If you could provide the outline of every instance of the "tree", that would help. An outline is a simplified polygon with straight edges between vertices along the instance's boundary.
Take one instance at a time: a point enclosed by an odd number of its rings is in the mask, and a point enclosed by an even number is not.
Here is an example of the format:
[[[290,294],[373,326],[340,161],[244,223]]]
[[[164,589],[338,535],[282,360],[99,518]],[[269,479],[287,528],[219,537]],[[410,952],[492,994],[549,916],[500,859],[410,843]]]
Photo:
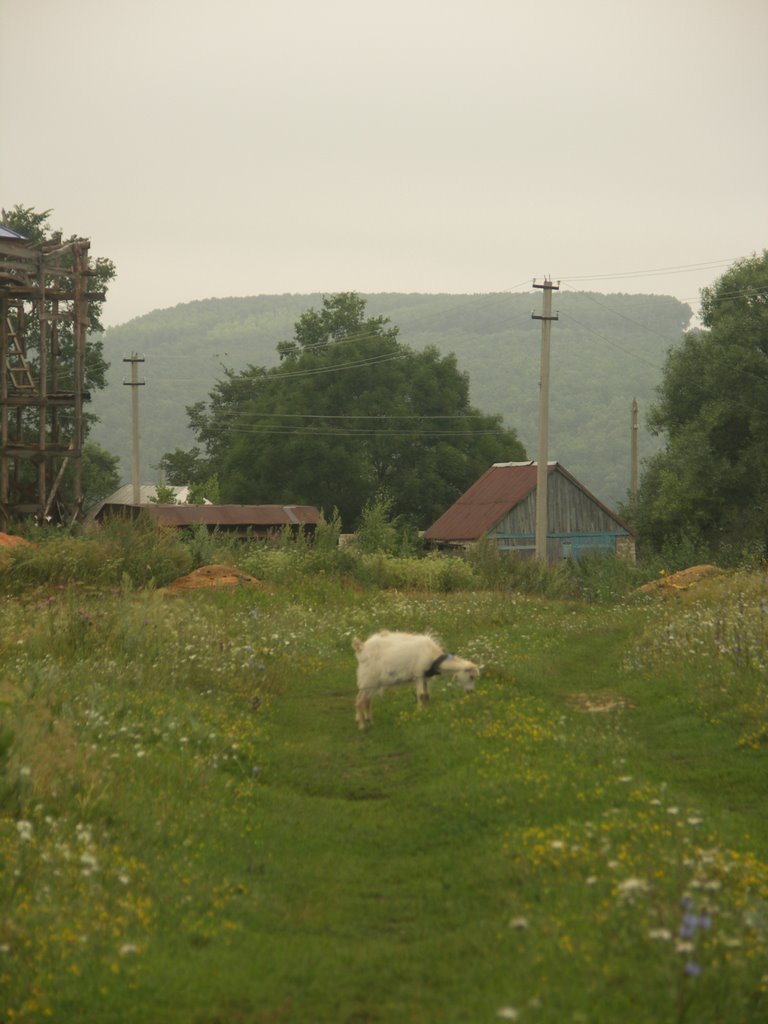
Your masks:
[[[83,448],[82,461],[82,477],[83,505],[86,509],[98,503],[112,493],[120,486],[121,478],[119,466],[119,458],[92,442],[86,442]],[[64,492],[63,498],[68,499],[68,491]]]
[[[711,287],[702,291],[701,314],[703,329],[687,331],[679,347],[669,352],[658,391],[659,398],[649,414],[649,427],[657,434],[666,434],[666,447],[646,463],[637,498],[627,512],[639,530],[641,539],[653,552],[683,543],[724,561],[746,548],[764,550],[768,547],[768,250],[761,255],[738,261]]]
[[[297,321],[293,339],[279,343],[280,365],[269,370],[251,365],[239,373],[229,369],[211,392],[209,403],[197,403],[186,410],[199,447],[186,454],[178,451],[163,457],[165,471],[193,470],[198,481],[218,471],[222,500],[246,503],[308,503],[328,511],[337,508],[347,529],[354,527],[364,506],[384,490],[393,497],[393,513],[423,528],[440,515],[493,461],[521,459],[526,456],[514,430],[503,428],[500,416],[483,415],[469,404],[469,378],[459,370],[454,355],[443,357],[435,347],[416,353],[398,341],[398,329],[384,317],[366,317],[366,301],[354,292],[325,297],[321,310],[308,309]]]

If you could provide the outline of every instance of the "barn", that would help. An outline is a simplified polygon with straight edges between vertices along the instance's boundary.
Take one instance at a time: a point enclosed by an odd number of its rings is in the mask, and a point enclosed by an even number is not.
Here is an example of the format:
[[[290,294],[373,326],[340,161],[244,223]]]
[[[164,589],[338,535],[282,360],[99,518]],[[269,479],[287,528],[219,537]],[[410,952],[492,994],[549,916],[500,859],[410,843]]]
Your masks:
[[[500,551],[526,558],[535,556],[535,541],[537,466],[536,462],[511,462],[492,465],[425,533],[425,541],[436,548],[466,547],[485,537],[495,541]],[[635,560],[635,531],[597,498],[558,462],[549,462],[547,479],[547,556],[550,563],[570,558],[577,560],[589,551],[610,553]]]

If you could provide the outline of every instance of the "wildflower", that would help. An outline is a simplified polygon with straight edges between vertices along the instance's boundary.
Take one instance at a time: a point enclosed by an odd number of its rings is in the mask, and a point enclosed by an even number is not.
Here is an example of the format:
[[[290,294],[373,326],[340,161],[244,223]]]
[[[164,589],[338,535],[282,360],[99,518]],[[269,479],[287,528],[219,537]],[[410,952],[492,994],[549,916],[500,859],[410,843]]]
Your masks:
[[[685,966],[684,970],[685,974],[692,977],[696,977],[700,975],[702,970],[700,965],[692,961],[688,961]]]
[[[509,923],[509,927],[516,930],[526,930],[529,926],[529,920],[523,916],[519,916],[511,919]]]
[[[495,1015],[500,1019],[514,1021],[519,1019],[518,1011],[513,1007],[509,1006],[499,1007]]]
[[[647,892],[649,887],[648,882],[644,879],[634,877],[630,877],[618,884],[617,889],[619,895],[623,898],[630,898],[637,893],[643,892]]]
[[[670,941],[672,937],[672,934],[670,930],[665,928],[657,928],[648,930],[648,937],[655,940]]]
[[[121,946],[118,951],[120,956],[122,957],[134,955],[138,953],[138,947],[134,944],[126,943]]]
[[[84,872],[90,873],[92,871],[98,870],[99,865],[95,856],[87,851],[80,855],[80,862],[84,867]]]
[[[28,842],[32,840],[33,834],[33,826],[31,822],[27,820],[18,820],[16,826],[21,842]]]

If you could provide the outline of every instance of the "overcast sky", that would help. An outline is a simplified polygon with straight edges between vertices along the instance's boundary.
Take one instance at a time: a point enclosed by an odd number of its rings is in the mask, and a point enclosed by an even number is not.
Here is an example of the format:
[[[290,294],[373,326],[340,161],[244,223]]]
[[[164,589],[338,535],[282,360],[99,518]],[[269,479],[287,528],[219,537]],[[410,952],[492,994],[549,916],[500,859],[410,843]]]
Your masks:
[[[295,292],[485,292],[525,290],[548,274],[569,289],[672,294],[698,307],[699,288],[712,283],[732,261],[768,246],[768,1],[758,0],[451,0],[23,0],[0,0],[0,205],[53,209],[53,227],[92,238],[92,255],[110,257],[119,269],[104,313],[109,326],[157,309],[200,298]]]

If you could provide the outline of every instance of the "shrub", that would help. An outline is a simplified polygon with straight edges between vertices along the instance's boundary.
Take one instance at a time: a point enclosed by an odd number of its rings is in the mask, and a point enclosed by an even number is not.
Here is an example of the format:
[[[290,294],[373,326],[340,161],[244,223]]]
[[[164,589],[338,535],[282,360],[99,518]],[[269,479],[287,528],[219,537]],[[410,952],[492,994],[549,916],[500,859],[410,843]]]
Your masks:
[[[618,600],[647,580],[647,576],[631,562],[611,554],[595,552],[584,556],[577,561],[569,561],[566,565],[567,572],[578,595],[592,601],[600,602]]]
[[[13,549],[11,556],[0,565],[0,582],[7,590],[14,591],[32,585],[78,583],[119,585],[127,582],[132,586],[162,586],[192,569],[191,553],[176,533],[155,523],[147,517],[140,517],[136,520],[116,519],[106,524],[92,527],[84,536],[78,537],[59,530],[39,531],[34,547]]]

